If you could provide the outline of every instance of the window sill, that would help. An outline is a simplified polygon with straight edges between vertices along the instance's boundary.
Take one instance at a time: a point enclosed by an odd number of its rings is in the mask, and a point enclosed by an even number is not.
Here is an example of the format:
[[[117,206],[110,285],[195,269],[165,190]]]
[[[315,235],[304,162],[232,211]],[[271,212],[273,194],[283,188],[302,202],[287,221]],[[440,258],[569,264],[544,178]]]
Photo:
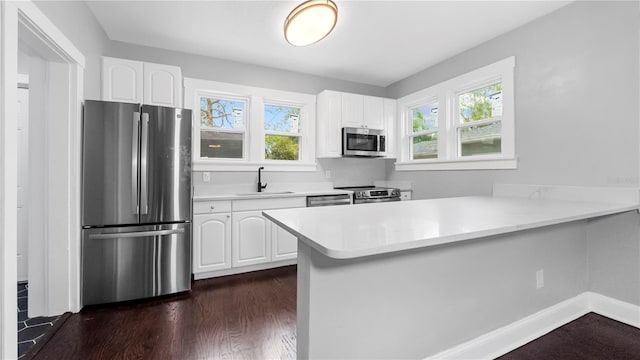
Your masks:
[[[395,171],[410,171],[433,170],[478,170],[517,169],[518,162],[517,158],[497,158],[493,159],[461,160],[438,161],[410,162],[395,162]]]
[[[233,162],[217,161],[195,160],[192,165],[193,167],[193,171],[255,171],[259,166],[264,166],[267,171],[288,172],[315,172],[317,169],[317,163],[299,163],[273,162],[269,161],[261,162]]]

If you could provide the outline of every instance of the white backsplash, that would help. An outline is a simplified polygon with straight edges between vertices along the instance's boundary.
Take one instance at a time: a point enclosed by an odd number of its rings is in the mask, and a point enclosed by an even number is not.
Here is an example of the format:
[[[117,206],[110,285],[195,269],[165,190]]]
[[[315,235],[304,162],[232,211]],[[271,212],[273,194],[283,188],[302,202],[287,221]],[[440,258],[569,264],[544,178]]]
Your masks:
[[[373,185],[374,181],[386,178],[386,162],[394,160],[346,158],[338,158],[336,159],[318,159],[316,172],[290,172],[270,171],[268,164],[263,167],[261,182],[267,185],[266,191],[307,191],[331,189],[334,187]],[[208,183],[204,181],[203,176],[204,172],[193,172],[194,196],[231,194],[257,191],[258,172],[257,166],[255,171],[241,171],[237,172],[227,171],[222,172],[210,171]],[[330,177],[326,177],[328,170]]]

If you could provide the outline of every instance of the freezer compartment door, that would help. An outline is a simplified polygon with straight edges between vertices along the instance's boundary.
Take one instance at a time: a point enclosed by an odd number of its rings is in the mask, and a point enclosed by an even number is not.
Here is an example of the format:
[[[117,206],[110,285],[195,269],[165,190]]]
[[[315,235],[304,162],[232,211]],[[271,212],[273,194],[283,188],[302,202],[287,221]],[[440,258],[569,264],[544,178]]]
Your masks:
[[[140,108],[138,104],[126,104],[110,102],[86,100],[84,106],[83,122],[82,197],[83,201],[82,220],[82,226],[88,226],[125,225],[138,223],[139,129]]]
[[[169,224],[166,225],[123,227],[104,229],[84,229],[82,236],[82,305],[100,304],[138,299],[190,290],[191,283],[191,231],[190,224]]]
[[[141,112],[140,208],[140,224],[187,221],[191,220],[191,111],[187,109],[178,109],[144,105]]]

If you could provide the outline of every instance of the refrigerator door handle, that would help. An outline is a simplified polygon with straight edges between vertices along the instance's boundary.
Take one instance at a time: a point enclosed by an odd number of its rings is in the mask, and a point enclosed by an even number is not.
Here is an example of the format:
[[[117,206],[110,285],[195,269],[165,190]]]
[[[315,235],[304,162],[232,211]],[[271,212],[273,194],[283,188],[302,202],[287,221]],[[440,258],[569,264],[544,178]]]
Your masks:
[[[138,150],[139,134],[140,112],[134,112],[133,122],[132,141],[132,158],[131,179],[132,177],[131,186],[131,200],[132,210],[134,214],[138,214],[139,210],[138,203],[138,160]]]
[[[133,238],[155,236],[161,236],[177,234],[183,233],[186,231],[183,229],[172,229],[168,230],[159,230],[149,231],[131,232],[121,233],[99,234],[93,234],[89,235],[89,239],[96,239],[94,240],[103,239],[128,238]]]
[[[145,216],[148,212],[148,137],[149,113],[142,113],[142,123],[141,146],[141,176],[140,213]]]

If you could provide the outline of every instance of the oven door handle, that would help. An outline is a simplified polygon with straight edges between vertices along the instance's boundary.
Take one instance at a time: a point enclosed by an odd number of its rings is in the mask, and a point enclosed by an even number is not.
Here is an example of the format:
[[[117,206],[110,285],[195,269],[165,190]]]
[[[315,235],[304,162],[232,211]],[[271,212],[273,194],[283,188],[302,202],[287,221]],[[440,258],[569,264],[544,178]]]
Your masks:
[[[398,197],[388,197],[384,198],[379,198],[361,199],[355,200],[354,204],[355,203],[361,204],[364,203],[374,203],[387,202],[400,201],[402,200]]]

